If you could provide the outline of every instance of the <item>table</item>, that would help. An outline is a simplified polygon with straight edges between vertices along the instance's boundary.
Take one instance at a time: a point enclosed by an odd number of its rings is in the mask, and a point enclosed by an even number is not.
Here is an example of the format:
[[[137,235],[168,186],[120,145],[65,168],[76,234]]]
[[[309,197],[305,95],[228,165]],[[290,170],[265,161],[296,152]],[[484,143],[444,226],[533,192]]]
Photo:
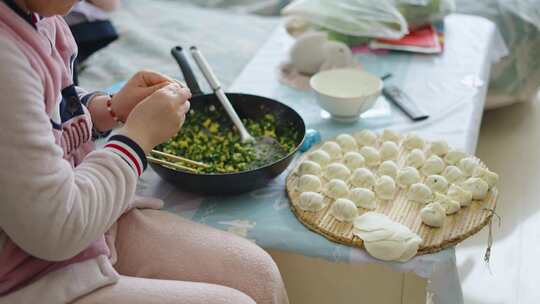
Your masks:
[[[334,122],[317,107],[313,95],[309,92],[299,91],[280,84],[277,79],[277,66],[287,58],[287,51],[292,42],[281,26],[277,28],[264,45],[235,81],[229,91],[257,94],[280,100],[297,110],[304,118],[309,128],[317,129],[326,138],[364,128],[378,130],[388,127],[403,132],[414,131],[429,139],[444,138],[454,147],[474,153],[480,125],[491,65],[506,53],[506,48],[494,24],[482,18],[463,15],[452,15],[445,19],[446,37],[444,54],[438,56],[416,55],[401,53],[376,54],[366,53],[356,55],[365,70],[380,75],[390,72],[395,76],[389,81],[399,86],[432,115],[429,119],[421,122],[413,123],[394,107],[389,105],[384,99],[380,99],[373,111],[366,112],[363,118],[356,123],[344,124]],[[369,264],[380,263],[398,272],[413,272],[420,277],[428,279],[427,289],[432,294],[434,303],[462,304],[463,300],[456,268],[454,247],[434,254],[417,257],[406,263],[392,263],[379,261],[369,256],[362,250],[335,244],[309,231],[298,222],[290,210],[284,187],[287,171],[266,187],[244,195],[229,197],[203,197],[178,191],[173,186],[162,181],[151,169],[142,176],[137,194],[162,198],[166,203],[166,209],[180,215],[251,239],[265,249],[298,254],[304,256],[322,258],[332,262],[341,262],[353,264]]]

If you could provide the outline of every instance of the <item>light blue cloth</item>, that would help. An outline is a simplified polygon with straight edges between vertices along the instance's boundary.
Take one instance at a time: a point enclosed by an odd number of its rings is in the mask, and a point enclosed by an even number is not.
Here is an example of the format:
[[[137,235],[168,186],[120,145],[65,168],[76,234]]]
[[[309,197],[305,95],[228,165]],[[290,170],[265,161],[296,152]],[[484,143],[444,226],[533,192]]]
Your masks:
[[[317,105],[311,92],[304,92],[290,88],[277,81],[277,66],[287,59],[287,51],[292,42],[282,28],[277,29],[232,85],[230,91],[257,94],[277,99],[296,109],[304,118],[308,127],[319,130],[324,138],[368,128],[374,130],[390,128],[404,132],[415,131],[427,138],[444,138],[454,147],[474,154],[481,120],[491,64],[505,52],[497,47],[500,37],[493,23],[478,17],[455,15],[447,18],[446,23],[447,34],[445,52],[440,56],[415,55],[402,53],[393,53],[385,55],[364,54],[356,56],[365,69],[379,75],[391,72],[394,76],[391,81],[403,89],[432,116],[426,121],[413,123],[394,107],[381,98],[374,110],[366,113],[366,117],[353,124],[336,123],[327,118]],[[361,250],[336,244],[310,231],[301,225],[289,209],[289,203],[285,193],[286,172],[265,188],[243,195],[231,197],[203,197],[182,193],[168,183],[164,183],[150,170],[143,177],[139,190],[140,194],[160,197],[166,201],[168,210],[220,229],[230,231],[251,239],[264,248],[281,250],[336,261],[355,263],[383,263],[398,271],[412,271],[430,280],[429,288],[438,303],[458,304],[463,301],[455,264],[455,253],[453,248],[434,254],[417,257],[406,263],[390,263],[378,261]]]

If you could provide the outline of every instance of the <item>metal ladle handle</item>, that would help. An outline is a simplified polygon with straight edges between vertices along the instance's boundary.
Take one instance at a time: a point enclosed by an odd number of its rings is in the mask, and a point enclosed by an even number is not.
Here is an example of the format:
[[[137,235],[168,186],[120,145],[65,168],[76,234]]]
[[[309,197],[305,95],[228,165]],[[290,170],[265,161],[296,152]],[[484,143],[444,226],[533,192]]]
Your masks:
[[[190,49],[192,55],[197,65],[206,79],[212,89],[226,111],[239,132],[243,143],[248,142],[253,142],[254,138],[249,134],[230,102],[223,90],[218,80],[205,58],[199,50],[193,45]]]

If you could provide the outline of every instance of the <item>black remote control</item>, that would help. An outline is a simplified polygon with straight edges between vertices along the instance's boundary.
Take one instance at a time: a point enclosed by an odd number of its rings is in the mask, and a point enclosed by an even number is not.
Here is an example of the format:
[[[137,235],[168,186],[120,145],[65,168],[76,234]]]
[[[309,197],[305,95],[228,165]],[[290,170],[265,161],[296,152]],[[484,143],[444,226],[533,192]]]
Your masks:
[[[386,98],[392,102],[406,114],[410,118],[415,121],[427,119],[430,116],[416,104],[415,105],[414,101],[399,88],[395,86],[391,85],[392,86],[385,86],[383,89],[383,94]]]

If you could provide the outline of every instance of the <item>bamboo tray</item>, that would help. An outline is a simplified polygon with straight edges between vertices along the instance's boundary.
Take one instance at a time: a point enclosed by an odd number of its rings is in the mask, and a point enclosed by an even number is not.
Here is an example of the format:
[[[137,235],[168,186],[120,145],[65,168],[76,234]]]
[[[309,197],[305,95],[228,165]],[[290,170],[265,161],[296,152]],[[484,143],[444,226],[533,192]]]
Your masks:
[[[408,201],[406,197],[406,189],[399,188],[393,201],[382,201],[377,198],[377,208],[373,210],[358,208],[359,216],[368,211],[373,211],[385,214],[391,219],[408,227],[422,238],[422,242],[417,253],[419,255],[437,252],[449,247],[454,246],[479,231],[490,222],[495,211],[498,194],[497,188],[493,187],[489,192],[487,198],[482,201],[473,201],[470,206],[461,208],[456,214],[446,216],[444,224],[441,228],[432,228],[423,224],[420,215],[420,210],[425,205]],[[335,219],[329,212],[333,200],[325,195],[326,207],[317,212],[311,212],[305,211],[298,207],[300,193],[297,189],[299,176],[298,171],[299,164],[307,158],[309,154],[321,146],[317,145],[301,156],[295,164],[295,168],[291,172],[287,178],[286,187],[291,204],[291,209],[301,223],[311,230],[337,243],[363,248],[363,241],[352,234],[352,223],[342,223]],[[399,168],[403,167],[408,153],[400,144],[400,153],[396,162]],[[479,165],[486,168],[485,164],[475,157]],[[430,143],[426,142],[425,149],[426,154]],[[327,180],[322,177],[323,187]],[[382,142],[378,140],[376,149]],[[353,188],[349,182],[349,188]]]

